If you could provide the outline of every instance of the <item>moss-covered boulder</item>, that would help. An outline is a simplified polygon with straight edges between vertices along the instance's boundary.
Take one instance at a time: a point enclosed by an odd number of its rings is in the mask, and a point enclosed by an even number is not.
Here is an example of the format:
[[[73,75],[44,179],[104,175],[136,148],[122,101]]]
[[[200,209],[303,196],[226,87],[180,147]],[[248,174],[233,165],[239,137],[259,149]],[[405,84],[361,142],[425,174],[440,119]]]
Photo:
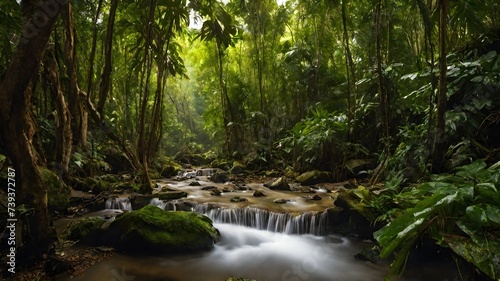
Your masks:
[[[219,183],[224,183],[229,181],[229,176],[227,172],[221,171],[217,171],[216,173],[212,175],[210,179],[212,182]]]
[[[312,185],[320,183],[328,182],[332,182],[332,177],[331,173],[323,171],[316,170],[310,171],[304,173],[300,175],[295,180],[303,185]]]
[[[182,166],[173,160],[169,158],[163,158],[163,163],[161,163],[161,168],[160,172],[161,176],[165,178],[169,178],[175,176],[178,172],[182,170]]]
[[[64,184],[57,175],[48,169],[44,167],[40,167],[40,172],[44,183],[47,188],[48,204],[49,210],[54,211],[61,212],[65,211],[69,203],[71,188]]]
[[[138,254],[162,254],[185,253],[197,252],[212,249],[214,244],[220,237],[218,230],[213,227],[212,222],[208,217],[192,212],[177,211],[175,212],[166,211],[154,206],[147,206],[142,209],[124,214],[111,223],[103,238],[106,244],[110,245],[123,252]]]
[[[83,244],[90,245],[94,245],[98,244],[99,238],[103,235],[104,231],[103,227],[106,222],[107,221],[99,217],[91,217],[89,218],[85,218],[70,226],[68,233],[66,237],[67,239],[75,241],[79,241]]]
[[[232,174],[241,174],[245,172],[246,166],[242,163],[238,161],[234,161],[232,167],[229,172]]]
[[[254,190],[253,196],[256,197],[262,197],[266,196],[262,191],[258,190],[256,190],[255,192]]]

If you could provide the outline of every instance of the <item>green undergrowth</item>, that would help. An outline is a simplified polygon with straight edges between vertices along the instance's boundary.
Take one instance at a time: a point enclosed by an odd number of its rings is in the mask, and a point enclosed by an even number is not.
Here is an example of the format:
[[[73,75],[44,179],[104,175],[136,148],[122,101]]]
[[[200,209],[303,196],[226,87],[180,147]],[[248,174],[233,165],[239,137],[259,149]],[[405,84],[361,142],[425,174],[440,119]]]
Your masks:
[[[454,253],[471,263],[483,273],[495,281],[500,279],[500,161],[490,167],[481,159],[470,164],[456,168],[452,173],[447,174],[433,175],[430,181],[422,183],[406,189],[392,197],[392,202],[388,202],[389,195],[384,197],[386,205],[392,204],[393,208],[388,210],[391,215],[385,214],[378,219],[390,221],[386,226],[374,233],[374,237],[381,244],[381,257],[385,258],[395,253],[390,272],[386,279],[403,272],[410,252],[422,237],[430,237],[435,240],[438,245],[451,248]]]

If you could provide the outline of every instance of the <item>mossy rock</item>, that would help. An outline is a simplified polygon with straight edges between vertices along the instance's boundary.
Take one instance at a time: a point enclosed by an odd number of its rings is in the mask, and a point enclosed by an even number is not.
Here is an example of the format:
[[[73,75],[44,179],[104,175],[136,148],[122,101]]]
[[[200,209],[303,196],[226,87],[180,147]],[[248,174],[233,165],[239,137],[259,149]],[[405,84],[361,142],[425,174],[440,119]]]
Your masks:
[[[44,167],[39,167],[40,172],[44,183],[47,188],[48,204],[49,210],[54,211],[60,212],[64,212],[69,204],[69,200],[71,191],[71,188],[64,184],[57,175],[48,169]]]
[[[231,198],[230,201],[231,202],[243,202],[248,201],[247,198],[235,196],[236,197]]]
[[[290,178],[295,178],[300,175],[296,172],[294,170],[291,166],[287,166],[284,171],[284,175]]]
[[[75,241],[79,240],[82,244],[91,245],[96,245],[99,239],[104,232],[103,226],[107,221],[99,217],[91,217],[82,219],[70,227],[68,232],[67,239]]]
[[[212,175],[210,179],[212,182],[219,183],[224,183],[229,181],[229,176],[227,172],[222,171],[218,171]]]
[[[164,157],[159,160],[160,161],[158,169],[160,172],[161,177],[165,178],[169,178],[175,176],[178,172],[182,170],[182,166],[178,163],[172,159],[167,157]]]
[[[255,192],[254,190],[253,196],[256,197],[262,197],[266,196],[262,191],[258,190],[256,190]]]
[[[265,186],[272,190],[291,190],[289,185],[285,177],[281,177],[271,183],[266,184]]]
[[[111,223],[104,236],[105,243],[125,253],[138,254],[162,254],[189,253],[203,251],[212,249],[215,241],[219,239],[220,235],[217,229],[213,227],[212,222],[208,217],[192,212],[177,211],[175,212],[165,211],[157,207],[148,205],[139,210],[127,213],[118,218]]]
[[[225,170],[227,171],[228,170],[232,167],[232,162],[227,160],[220,159],[216,159],[210,163],[210,167]]]
[[[314,171],[309,171],[304,173],[300,175],[295,180],[303,185],[312,185],[320,183],[328,182],[332,182],[332,175],[328,172],[316,170],[312,170]]]
[[[241,174],[245,172],[246,166],[240,162],[238,161],[234,161],[232,167],[229,172],[232,174]]]

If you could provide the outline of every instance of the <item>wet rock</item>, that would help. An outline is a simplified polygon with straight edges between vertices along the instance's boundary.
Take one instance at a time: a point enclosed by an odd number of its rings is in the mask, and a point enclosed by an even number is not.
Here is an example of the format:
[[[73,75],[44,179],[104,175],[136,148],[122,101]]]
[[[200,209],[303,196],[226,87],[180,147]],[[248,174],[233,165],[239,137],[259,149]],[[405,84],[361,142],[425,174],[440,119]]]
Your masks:
[[[376,165],[375,164],[373,160],[369,159],[349,159],[345,164],[345,166],[349,172],[353,175],[360,175],[365,173],[361,173],[363,170],[366,174],[366,170],[373,169],[374,169]]]
[[[266,196],[262,191],[258,190],[256,190],[255,192],[254,190],[253,196],[256,197],[262,197]]]
[[[44,167],[40,167],[40,172],[44,183],[47,188],[48,206],[50,211],[64,212],[69,204],[71,189],[65,183],[61,181],[57,175],[48,169]]]
[[[282,204],[292,201],[288,199],[275,199],[273,202],[277,204]]]
[[[232,167],[229,172],[232,174],[240,174],[244,173],[245,168],[246,169],[245,165],[238,161],[234,161]]]
[[[322,197],[321,196],[316,194],[316,195],[311,196],[310,199],[311,200],[322,200]]]
[[[302,184],[303,185],[312,185],[325,182],[332,182],[332,177],[331,173],[323,171],[315,170],[311,171],[309,171],[302,174],[296,178],[296,181]]]
[[[365,247],[361,249],[360,249],[356,255],[354,256],[357,260],[366,261],[373,262],[371,263],[376,263],[377,260],[379,256],[379,251],[375,249],[372,247]]]
[[[280,178],[273,182],[269,184],[263,185],[265,186],[272,190],[290,190],[290,186],[287,181],[285,177],[280,177]]]
[[[188,185],[191,186],[201,186],[201,184],[199,182],[195,181],[192,182]]]
[[[206,191],[209,190],[214,190],[218,188],[214,186],[206,186],[199,189]]]
[[[224,183],[229,181],[229,176],[227,172],[219,171],[217,172],[211,176],[210,180],[213,182],[218,183]]]
[[[271,170],[269,171],[265,171],[264,174],[265,176],[270,177],[278,177],[282,174],[281,173],[275,170]]]
[[[89,218],[85,218],[70,226],[67,237],[67,239],[75,241],[80,241],[80,243],[87,245],[92,245],[97,242],[99,237],[103,234],[104,230],[103,227],[106,222],[107,221],[99,217],[91,217]]]
[[[211,191],[210,194],[212,196],[220,196],[222,192],[220,191],[222,190],[216,189],[215,189]]]
[[[213,227],[212,221],[208,217],[192,212],[183,212],[185,211],[171,212],[165,211],[157,207],[149,205],[139,210],[127,213],[118,218],[111,223],[103,236],[103,244],[115,247],[120,251],[131,254],[169,254],[198,252],[212,249],[215,242],[219,240],[220,235],[217,229]]]
[[[169,158],[164,158],[166,159],[162,159],[163,161],[159,170],[160,171],[160,175],[165,178],[170,178],[176,175],[178,172],[182,170],[182,166],[173,160]]]
[[[230,202],[243,202],[248,201],[247,198],[241,197],[237,197],[237,196],[232,198],[231,197]]]
[[[316,191],[311,188],[307,187],[301,186],[298,191],[302,192],[303,193],[315,193]]]

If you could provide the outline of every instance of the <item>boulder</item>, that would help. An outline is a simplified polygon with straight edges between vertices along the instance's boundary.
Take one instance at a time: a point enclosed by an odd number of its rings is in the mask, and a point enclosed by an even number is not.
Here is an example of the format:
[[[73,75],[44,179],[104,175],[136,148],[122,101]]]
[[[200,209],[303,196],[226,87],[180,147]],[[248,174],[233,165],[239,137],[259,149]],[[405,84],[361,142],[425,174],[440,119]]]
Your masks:
[[[269,184],[266,184],[265,186],[272,190],[290,190],[290,187],[285,177],[281,177]]]
[[[265,195],[262,191],[258,190],[256,190],[255,192],[254,190],[253,196],[256,197],[264,197]]]
[[[323,171],[315,170],[311,171],[309,171],[302,174],[296,178],[296,181],[302,184],[303,185],[312,185],[320,183],[328,182],[332,182],[332,177],[331,173]]]
[[[232,167],[229,171],[232,174],[240,174],[244,173],[245,168],[246,169],[245,165],[238,161],[234,161]]]
[[[48,206],[49,210],[54,211],[60,212],[64,212],[69,204],[71,188],[66,185],[63,181],[61,181],[57,175],[48,169],[44,167],[40,167],[40,172],[44,183],[47,188]]]
[[[230,202],[243,202],[248,201],[247,198],[241,197],[237,197],[237,196],[232,198],[231,197]]]
[[[273,202],[277,204],[283,204],[291,201],[288,199],[275,199]]]
[[[199,182],[195,181],[192,182],[188,185],[191,186],[201,186],[201,184]]]
[[[213,227],[212,222],[208,217],[193,212],[177,211],[165,211],[157,207],[148,205],[139,210],[127,213],[118,218],[111,223],[103,236],[103,241],[105,245],[110,245],[123,252],[133,254],[161,254],[190,253],[208,250],[212,249],[215,242],[219,240],[220,234],[217,229]]]
[[[70,227],[66,238],[70,240],[76,241],[80,241],[80,243],[87,245],[95,245],[98,241],[104,232],[103,227],[107,221],[102,218],[98,217],[90,217],[88,218],[84,218],[79,221],[71,226]]]
[[[170,178],[174,176],[180,171],[182,170],[182,166],[176,162],[168,158],[169,159],[164,159],[165,161],[161,166],[160,175],[165,178]]]
[[[219,183],[224,183],[229,181],[229,176],[227,172],[222,171],[218,171],[212,175],[210,179],[212,182]]]
[[[220,196],[222,192],[220,191],[222,190],[216,189],[215,189],[211,191],[210,194],[212,196]]]
[[[214,190],[218,188],[214,186],[206,186],[199,189],[206,191],[209,190]]]

